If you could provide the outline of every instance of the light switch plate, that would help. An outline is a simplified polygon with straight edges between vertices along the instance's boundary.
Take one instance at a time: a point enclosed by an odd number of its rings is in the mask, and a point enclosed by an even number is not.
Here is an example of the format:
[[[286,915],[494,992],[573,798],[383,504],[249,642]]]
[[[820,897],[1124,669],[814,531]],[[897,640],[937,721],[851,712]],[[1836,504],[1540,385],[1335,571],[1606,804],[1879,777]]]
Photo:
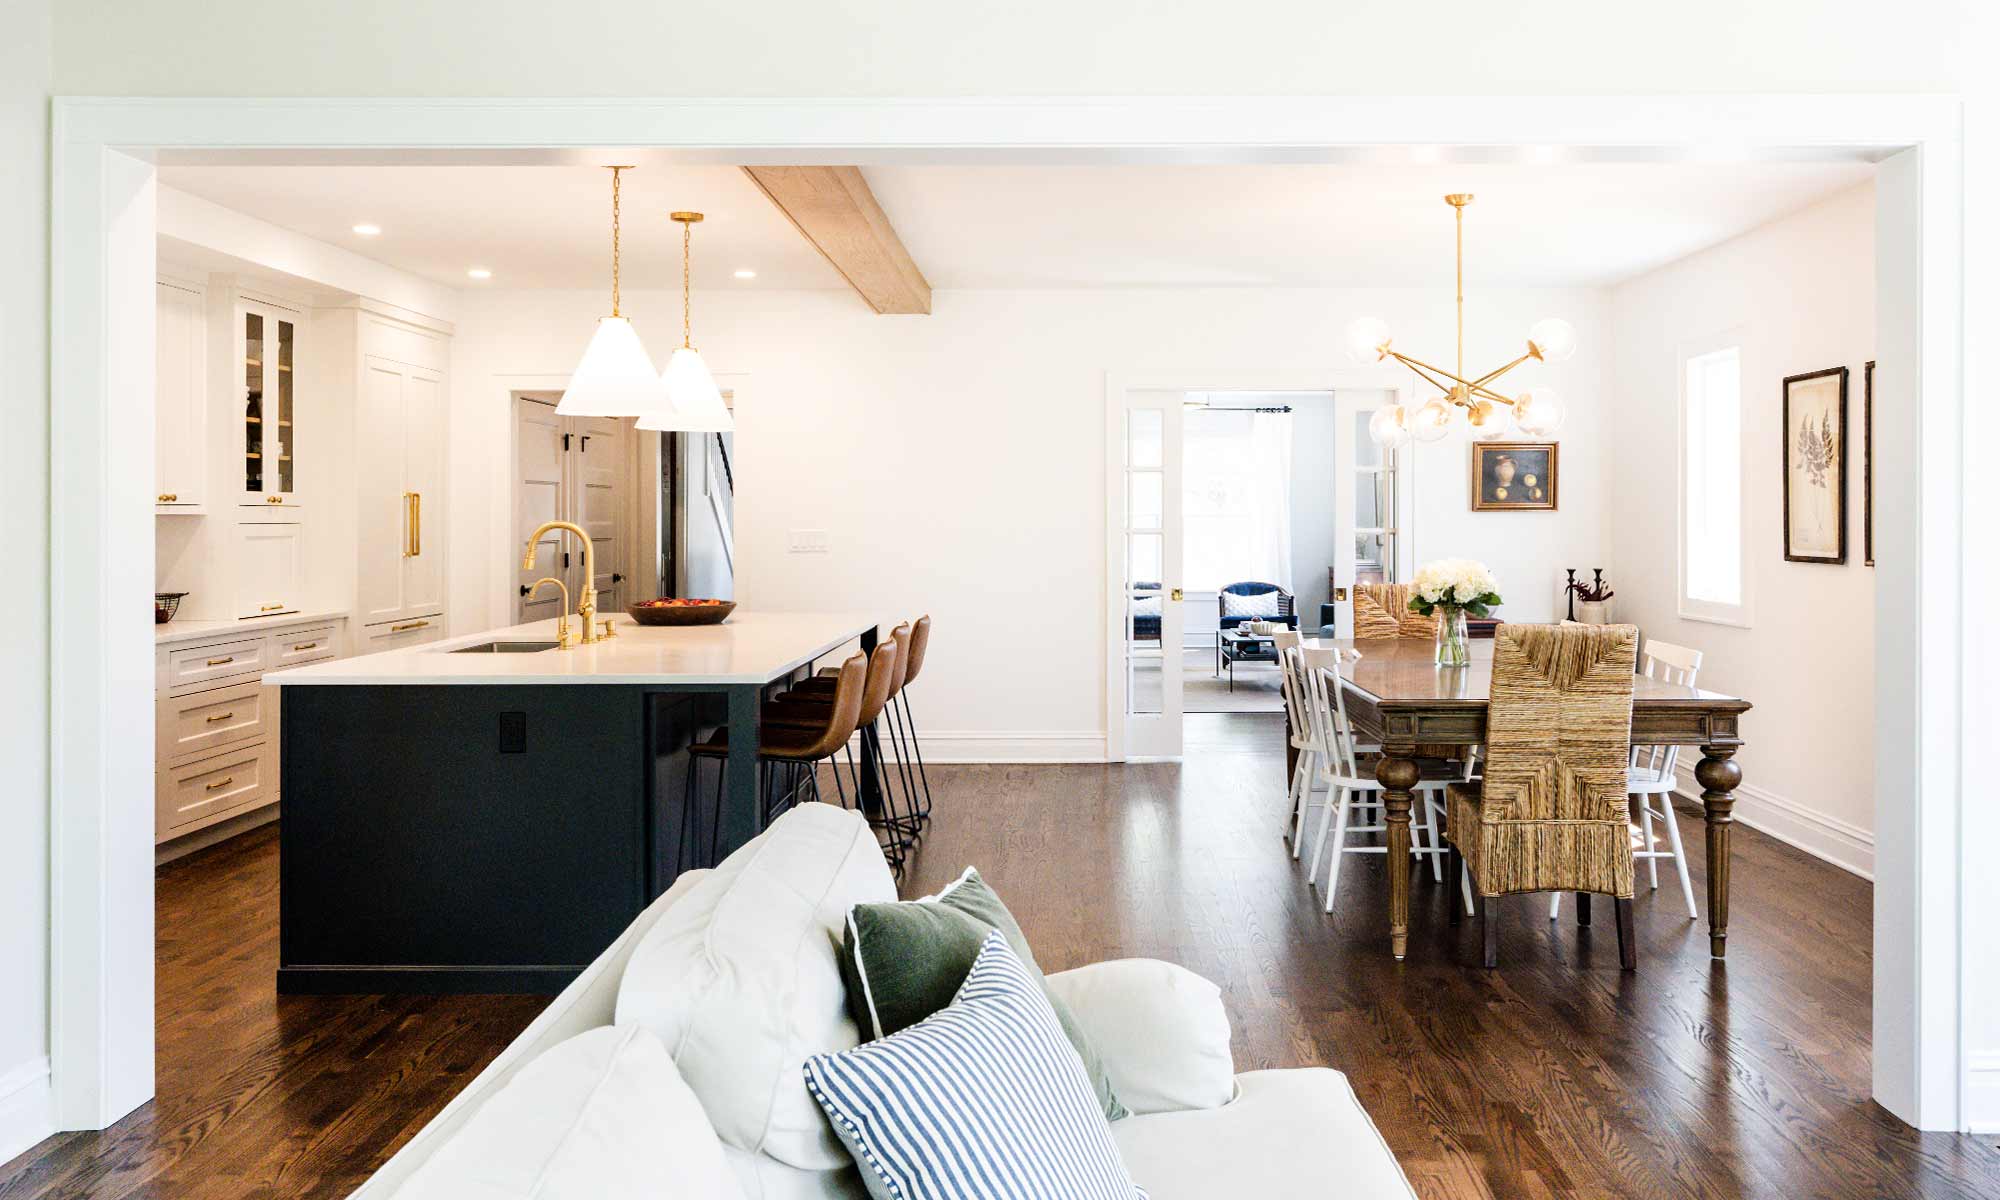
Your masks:
[[[824,554],[828,552],[828,533],[822,529],[796,529],[789,532],[788,551],[794,554]]]

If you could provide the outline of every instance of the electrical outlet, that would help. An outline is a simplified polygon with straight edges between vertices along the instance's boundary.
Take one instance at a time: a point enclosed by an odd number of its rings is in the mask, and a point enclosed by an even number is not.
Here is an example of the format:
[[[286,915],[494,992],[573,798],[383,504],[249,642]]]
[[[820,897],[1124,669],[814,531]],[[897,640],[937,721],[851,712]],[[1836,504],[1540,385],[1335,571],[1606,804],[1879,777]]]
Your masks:
[[[828,552],[828,535],[824,529],[796,529],[789,532],[788,551],[794,554],[824,554]]]

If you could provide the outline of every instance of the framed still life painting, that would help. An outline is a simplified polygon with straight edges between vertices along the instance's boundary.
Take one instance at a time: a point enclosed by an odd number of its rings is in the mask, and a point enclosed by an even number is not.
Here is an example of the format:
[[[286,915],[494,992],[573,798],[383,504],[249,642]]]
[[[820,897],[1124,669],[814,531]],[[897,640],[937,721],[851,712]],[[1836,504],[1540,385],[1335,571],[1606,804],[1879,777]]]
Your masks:
[[[1558,443],[1520,443],[1474,442],[1471,447],[1471,510],[1477,511],[1556,510],[1558,498]]]
[[[1837,564],[1846,562],[1847,512],[1847,367],[1838,367],[1784,379],[1783,410],[1784,556],[1787,561]]]

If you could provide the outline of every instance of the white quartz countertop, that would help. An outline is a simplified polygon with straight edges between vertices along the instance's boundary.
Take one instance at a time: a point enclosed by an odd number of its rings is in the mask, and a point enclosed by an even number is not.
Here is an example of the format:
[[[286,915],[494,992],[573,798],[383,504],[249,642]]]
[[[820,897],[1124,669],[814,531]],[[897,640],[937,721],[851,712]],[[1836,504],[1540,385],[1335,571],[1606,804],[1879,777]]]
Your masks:
[[[155,625],[155,646],[217,638],[237,637],[255,637],[274,629],[295,628],[302,625],[327,623],[346,618],[345,610],[307,610],[258,618],[199,620],[175,620],[163,625]]]
[[[723,625],[644,628],[622,613],[614,617],[616,637],[596,643],[529,653],[451,653],[456,649],[495,640],[554,640],[556,623],[553,619],[457,637],[441,642],[321,663],[264,675],[264,683],[285,686],[311,685],[762,684],[775,680],[877,627],[874,620],[854,614],[760,612],[737,609]]]

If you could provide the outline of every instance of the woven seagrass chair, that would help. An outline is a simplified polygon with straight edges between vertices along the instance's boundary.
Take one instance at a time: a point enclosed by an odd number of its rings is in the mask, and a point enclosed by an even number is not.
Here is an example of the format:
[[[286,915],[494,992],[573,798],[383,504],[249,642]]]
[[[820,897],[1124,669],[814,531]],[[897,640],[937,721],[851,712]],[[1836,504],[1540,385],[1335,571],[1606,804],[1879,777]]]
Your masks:
[[[1578,893],[1580,922],[1591,892],[1614,897],[1622,968],[1636,969],[1636,944],[1632,921],[1634,867],[1626,792],[1637,628],[1631,625],[1573,626],[1506,624],[1497,629],[1483,778],[1450,785],[1446,836],[1481,902],[1486,967],[1497,962],[1497,898],[1524,892],[1571,891]]]
[[[1406,583],[1382,584],[1367,583],[1354,585],[1354,638],[1373,639],[1407,637],[1430,639],[1435,636],[1435,619],[1412,611],[1408,607],[1413,587]]]

